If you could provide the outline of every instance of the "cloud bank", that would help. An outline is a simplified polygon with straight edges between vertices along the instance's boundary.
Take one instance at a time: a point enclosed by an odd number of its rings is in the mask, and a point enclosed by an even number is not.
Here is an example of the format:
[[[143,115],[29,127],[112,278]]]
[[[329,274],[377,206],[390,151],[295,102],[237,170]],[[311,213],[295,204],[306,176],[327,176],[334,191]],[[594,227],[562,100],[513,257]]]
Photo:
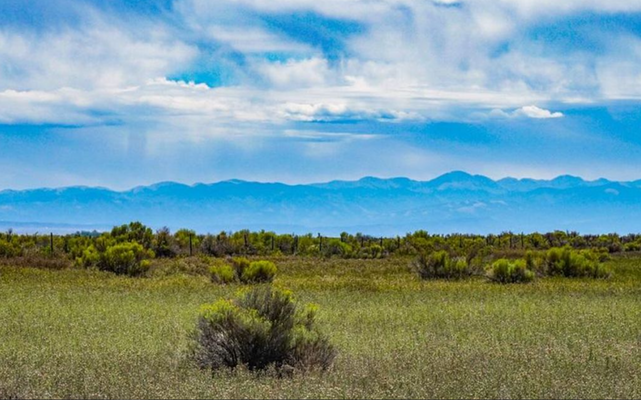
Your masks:
[[[133,185],[158,179],[205,180],[243,177],[298,181],[359,177],[364,174],[404,175],[425,179],[451,169],[464,169],[493,176],[509,174],[541,177],[570,172],[590,176],[604,171],[625,172],[617,178],[630,178],[637,170],[641,144],[637,133],[641,96],[641,2],[625,0],[425,0],[149,0],[138,2],[123,0],[31,0],[29,8],[18,2],[0,2],[0,144],[2,148],[0,186],[36,179],[46,184],[48,169],[39,160],[58,165],[58,183],[122,184],[118,172],[126,171]],[[95,160],[107,166],[88,176]],[[579,146],[586,159],[571,156]],[[270,160],[254,169],[256,158]],[[526,149],[529,156],[515,157]]]
[[[344,118],[387,120],[469,120],[475,111],[518,109],[517,114],[533,118],[557,118],[563,115],[530,104],[589,104],[618,99],[637,99],[641,94],[641,38],[623,28],[615,31],[575,32],[577,38],[604,47],[598,52],[579,46],[568,52],[563,43],[543,43],[537,31],[542,26],[551,33],[570,20],[579,25],[589,14],[596,24],[618,18],[619,13],[641,13],[641,6],[628,1],[543,1],[444,1],[422,2],[397,0],[261,1],[257,0],[217,1],[182,0],[173,2],[160,13],[135,17],[135,23],[127,9],[105,8],[83,1],[81,16],[53,29],[43,26],[4,26],[0,33],[0,120],[6,123],[77,123],[138,119],[140,106],[160,118],[186,114],[230,120],[278,123],[289,121],[321,121]]]

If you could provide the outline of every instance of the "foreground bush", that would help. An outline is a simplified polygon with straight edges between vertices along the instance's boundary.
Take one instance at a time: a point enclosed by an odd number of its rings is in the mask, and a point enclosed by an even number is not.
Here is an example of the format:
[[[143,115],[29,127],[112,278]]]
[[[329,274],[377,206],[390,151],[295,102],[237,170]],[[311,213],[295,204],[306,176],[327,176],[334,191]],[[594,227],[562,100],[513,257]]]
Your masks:
[[[501,259],[494,262],[487,270],[487,275],[490,280],[500,283],[525,283],[533,281],[535,277],[535,272],[528,267],[528,260],[513,260]]]
[[[452,257],[445,251],[440,251],[427,255],[422,253],[413,261],[413,267],[422,279],[459,279],[471,275],[472,271],[466,259],[464,258],[456,258]]]
[[[315,308],[308,306],[303,310],[299,310],[290,293],[270,287],[261,287],[248,292],[233,300],[222,300],[210,305],[202,306],[196,331],[192,335],[193,342],[192,355],[200,367],[214,370],[222,368],[234,368],[242,364],[250,370],[262,370],[272,366],[281,371],[284,367],[300,370],[318,369],[325,370],[332,365],[336,352],[326,337],[317,330],[315,323]]]
[[[89,247],[84,251],[82,256],[77,260],[77,264],[84,267],[96,267],[101,270],[132,276],[139,276],[146,272],[149,268],[150,264],[149,259],[154,258],[154,253],[150,250],[146,250],[141,244],[134,242],[125,242],[106,247],[104,251],[99,251],[93,245]]]
[[[605,278],[610,275],[610,271],[601,263],[601,257],[600,253],[591,251],[583,252],[576,251],[569,248],[553,248],[548,250],[545,256],[545,274],[555,276]]]

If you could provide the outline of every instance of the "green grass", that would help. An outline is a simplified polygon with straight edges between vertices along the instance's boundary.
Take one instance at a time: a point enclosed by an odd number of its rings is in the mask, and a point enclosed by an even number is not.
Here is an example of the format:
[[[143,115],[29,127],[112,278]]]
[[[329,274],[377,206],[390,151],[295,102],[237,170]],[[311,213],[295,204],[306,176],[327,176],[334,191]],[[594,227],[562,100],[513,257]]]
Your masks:
[[[550,278],[524,285],[496,285],[479,278],[457,282],[419,280],[408,268],[408,260],[352,260],[276,259],[279,271],[274,284],[292,289],[300,301],[320,304],[319,321],[340,352],[332,372],[280,379],[268,374],[259,377],[244,370],[213,374],[196,369],[186,357],[188,332],[194,327],[200,305],[234,293],[241,285],[213,285],[206,276],[176,276],[136,279],[83,270],[54,271],[0,267],[0,397],[184,398],[363,397],[385,398],[424,397],[457,398],[462,397],[641,398],[641,258],[618,258],[610,262],[615,276],[608,280]]]

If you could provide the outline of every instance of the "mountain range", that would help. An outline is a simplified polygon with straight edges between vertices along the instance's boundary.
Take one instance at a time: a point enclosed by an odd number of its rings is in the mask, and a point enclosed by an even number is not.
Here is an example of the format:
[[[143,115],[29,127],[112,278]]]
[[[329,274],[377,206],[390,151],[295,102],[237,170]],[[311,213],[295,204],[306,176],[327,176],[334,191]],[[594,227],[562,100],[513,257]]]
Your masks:
[[[641,180],[620,182],[603,179],[589,181],[566,175],[549,180],[507,178],[494,180],[484,176],[455,171],[428,181],[418,181],[405,178],[384,179],[368,177],[355,181],[333,181],[325,183],[292,185],[231,180],[216,183],[188,185],[172,182],[165,182],[124,191],[115,191],[98,187],[74,187],[0,191],[0,228],[26,232],[72,232],[80,230],[105,230],[114,225],[136,220],[156,228],[167,226],[173,229],[187,227],[203,233],[243,229],[272,230],[282,233],[308,233],[337,234],[343,231],[376,235],[395,235],[422,229],[435,233],[496,233],[508,230],[518,232],[569,230],[584,233],[635,233],[641,231]]]

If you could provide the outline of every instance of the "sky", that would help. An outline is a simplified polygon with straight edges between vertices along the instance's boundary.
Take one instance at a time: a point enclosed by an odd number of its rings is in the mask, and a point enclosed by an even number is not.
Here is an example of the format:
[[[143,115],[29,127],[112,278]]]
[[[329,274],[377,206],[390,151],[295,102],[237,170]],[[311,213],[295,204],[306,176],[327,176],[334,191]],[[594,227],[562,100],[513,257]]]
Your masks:
[[[161,181],[208,182],[231,179],[304,183],[372,176],[429,179],[453,169],[497,178],[508,176],[542,178],[571,174],[590,179],[640,180],[641,174],[641,0],[88,0],[0,0],[0,189],[86,185],[123,189]]]

